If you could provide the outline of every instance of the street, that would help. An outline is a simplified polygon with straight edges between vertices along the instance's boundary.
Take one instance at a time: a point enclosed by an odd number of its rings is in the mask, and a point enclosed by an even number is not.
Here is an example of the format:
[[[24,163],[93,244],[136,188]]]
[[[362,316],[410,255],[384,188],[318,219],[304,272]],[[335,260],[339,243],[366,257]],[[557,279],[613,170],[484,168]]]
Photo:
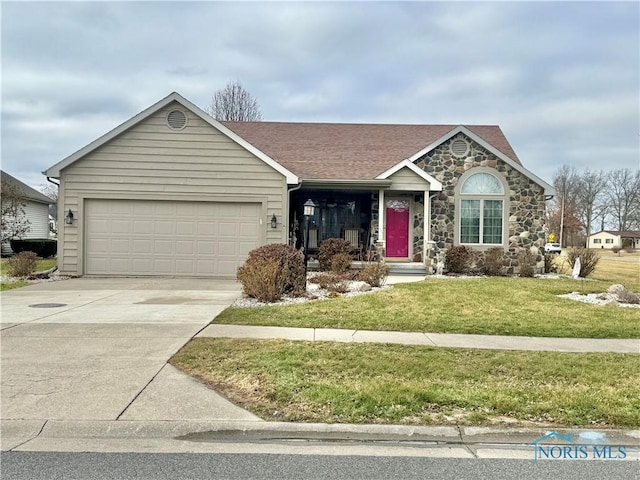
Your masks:
[[[514,479],[525,480],[559,478],[566,479],[600,479],[617,480],[638,478],[639,466],[638,461],[542,461],[506,459],[479,459],[371,456],[288,455],[284,454],[204,454],[108,453],[1,452],[1,473],[2,480],[109,479],[169,479],[173,480],[200,479],[368,479],[467,479]]]

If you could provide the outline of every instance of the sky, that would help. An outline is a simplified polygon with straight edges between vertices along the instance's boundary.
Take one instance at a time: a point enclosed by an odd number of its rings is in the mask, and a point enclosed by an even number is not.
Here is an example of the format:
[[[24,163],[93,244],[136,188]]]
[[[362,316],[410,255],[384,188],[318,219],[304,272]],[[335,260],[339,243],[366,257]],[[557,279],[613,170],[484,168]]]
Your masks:
[[[47,182],[40,173],[174,91],[206,110],[215,91],[236,80],[258,100],[265,121],[425,124],[499,124],[525,167],[549,183],[560,165],[570,165],[581,171],[588,169],[640,168],[640,2],[632,2],[109,2],[1,2],[1,169],[36,188]]]

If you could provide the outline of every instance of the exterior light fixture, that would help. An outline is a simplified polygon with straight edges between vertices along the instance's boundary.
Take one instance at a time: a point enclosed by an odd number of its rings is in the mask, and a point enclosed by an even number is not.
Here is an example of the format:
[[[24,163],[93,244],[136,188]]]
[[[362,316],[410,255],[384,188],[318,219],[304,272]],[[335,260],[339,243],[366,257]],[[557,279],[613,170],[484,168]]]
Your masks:
[[[271,218],[270,225],[271,223],[271,228],[275,229],[276,227],[277,229],[277,218],[275,214],[276,213],[274,213]]]
[[[68,225],[72,225],[73,223],[74,215],[70,208],[66,216],[65,217],[65,223]]]
[[[309,231],[310,227],[310,222],[315,213],[316,206],[312,200],[308,199],[304,204],[303,215],[306,225],[305,235],[304,252],[305,283],[306,287],[306,277],[308,258]]]
[[[315,214],[315,210],[316,206],[312,200],[308,199],[304,204],[304,216],[308,218],[307,219]]]

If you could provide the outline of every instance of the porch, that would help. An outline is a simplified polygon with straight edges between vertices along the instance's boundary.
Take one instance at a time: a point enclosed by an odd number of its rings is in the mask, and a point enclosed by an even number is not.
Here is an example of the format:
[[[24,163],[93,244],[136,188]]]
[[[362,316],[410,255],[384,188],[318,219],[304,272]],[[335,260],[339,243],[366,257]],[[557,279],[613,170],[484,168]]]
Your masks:
[[[429,185],[422,191],[415,189],[408,190],[390,189],[394,185],[388,180],[382,185],[374,185],[380,188],[363,187],[337,188],[335,184],[330,186],[301,188],[290,193],[289,227],[289,242],[297,248],[303,248],[305,237],[304,202],[312,200],[316,206],[315,213],[309,220],[309,245],[310,259],[316,257],[321,243],[330,238],[341,238],[351,242],[356,263],[384,259],[393,271],[426,274],[425,265],[430,257],[430,193]],[[354,263],[355,269],[360,264]]]

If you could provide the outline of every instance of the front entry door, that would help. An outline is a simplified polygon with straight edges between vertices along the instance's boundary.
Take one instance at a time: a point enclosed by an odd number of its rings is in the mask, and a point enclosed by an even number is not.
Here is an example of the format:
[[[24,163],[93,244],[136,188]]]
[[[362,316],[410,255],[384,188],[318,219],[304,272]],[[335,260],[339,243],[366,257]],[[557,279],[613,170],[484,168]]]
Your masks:
[[[390,199],[386,201],[385,217],[386,216],[386,257],[405,258],[409,257],[409,227],[410,209],[408,200],[394,199]]]

